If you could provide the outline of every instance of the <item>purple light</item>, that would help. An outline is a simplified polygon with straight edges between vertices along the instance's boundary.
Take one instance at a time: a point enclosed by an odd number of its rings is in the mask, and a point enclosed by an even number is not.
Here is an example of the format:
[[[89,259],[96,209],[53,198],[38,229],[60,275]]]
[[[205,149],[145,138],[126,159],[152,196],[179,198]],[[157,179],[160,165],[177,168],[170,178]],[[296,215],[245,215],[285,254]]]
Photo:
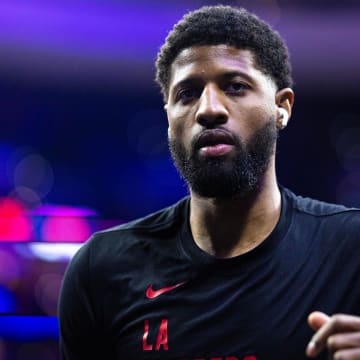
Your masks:
[[[134,57],[145,55],[156,50],[169,28],[166,24],[173,24],[185,10],[176,11],[173,6],[162,6],[158,8],[130,5],[106,6],[99,4],[81,4],[77,3],[69,4],[56,4],[48,2],[38,3],[30,2],[2,1],[0,5],[0,24],[1,22],[0,41],[4,44],[22,46],[35,49],[40,48],[52,49],[58,52],[65,51],[82,56],[89,55],[102,58],[117,55]]]
[[[60,205],[44,204],[35,209],[31,211],[31,215],[38,216],[42,216],[65,217],[80,217],[93,216],[97,216],[97,212],[90,208],[80,207],[76,207],[65,205]]]
[[[10,287],[15,287],[21,275],[21,267],[19,263],[18,259],[15,255],[8,251],[0,250],[0,283],[5,284]]]
[[[139,78],[145,83],[152,81],[154,74],[153,64],[158,50],[172,26],[189,10],[197,8],[201,3],[168,2],[156,5],[142,3],[134,5],[117,2],[104,2],[90,3],[81,1],[65,2],[4,0],[0,2],[0,31],[1,71],[18,76],[25,75],[37,78],[42,75],[45,82],[53,79],[74,82],[80,79],[84,81],[109,82],[138,86]],[[254,4],[252,10],[274,23],[289,44],[294,70],[299,84],[307,83],[312,87],[316,86],[326,89],[335,83],[343,84],[348,82],[357,86],[360,74],[357,70],[360,59],[360,48],[357,40],[360,36],[360,12],[345,9],[341,12],[328,10],[316,11],[299,7],[263,7],[257,10]]]
[[[47,218],[44,222],[42,229],[42,237],[43,241],[52,242],[84,242],[90,237],[91,233],[91,227],[87,220],[83,218],[79,217],[72,217],[65,216],[61,217],[53,217]]]
[[[147,61],[152,61],[157,50],[174,23],[189,9],[198,7],[187,4],[163,4],[156,6],[145,4],[137,5],[125,4],[93,4],[77,2],[69,3],[61,3],[26,1],[1,1],[0,6],[0,44],[31,49],[42,49],[53,50],[79,56],[90,56],[100,59],[119,57],[123,58],[136,59],[145,55]],[[290,40],[289,44],[298,49],[300,54],[310,56],[314,61],[314,52],[324,58],[324,54],[331,53],[339,60],[347,56],[327,45],[332,44],[339,46],[350,55],[355,43],[360,34],[359,22],[360,14],[356,12],[328,13],[324,12],[289,10],[281,9],[280,31]]]

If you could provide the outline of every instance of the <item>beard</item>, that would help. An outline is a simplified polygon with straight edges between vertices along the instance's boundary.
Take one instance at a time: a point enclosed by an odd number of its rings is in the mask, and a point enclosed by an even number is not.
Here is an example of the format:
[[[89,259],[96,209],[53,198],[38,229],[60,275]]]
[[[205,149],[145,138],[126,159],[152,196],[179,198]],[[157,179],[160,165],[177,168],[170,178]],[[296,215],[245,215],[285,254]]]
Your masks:
[[[269,165],[271,156],[274,154],[278,133],[275,120],[272,118],[263,127],[256,131],[246,143],[239,138],[233,135],[234,139],[235,156],[229,159],[225,159],[222,157],[200,157],[195,145],[196,139],[192,141],[189,153],[186,149],[183,143],[176,139],[169,139],[169,148],[175,165],[179,172],[193,192],[202,197],[213,198],[237,198],[242,197],[258,189],[265,173]]]

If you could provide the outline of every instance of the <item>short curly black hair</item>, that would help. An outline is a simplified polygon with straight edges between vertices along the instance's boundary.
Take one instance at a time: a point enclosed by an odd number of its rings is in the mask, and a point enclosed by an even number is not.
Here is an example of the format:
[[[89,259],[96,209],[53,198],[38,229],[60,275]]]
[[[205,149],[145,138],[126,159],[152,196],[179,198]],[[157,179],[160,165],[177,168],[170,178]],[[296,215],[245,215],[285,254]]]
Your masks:
[[[277,31],[271,28],[269,24],[260,19],[255,15],[242,8],[237,8],[229,6],[217,5],[219,6],[205,6],[188,13],[175,25],[168,35],[157,56],[156,63],[156,81],[160,86],[165,102],[167,102],[171,69],[171,65],[181,51],[192,46],[201,45],[215,45],[224,44],[241,49],[251,50],[254,54],[256,65],[259,69],[272,78],[279,89],[292,86],[293,82],[288,50],[286,44]]]

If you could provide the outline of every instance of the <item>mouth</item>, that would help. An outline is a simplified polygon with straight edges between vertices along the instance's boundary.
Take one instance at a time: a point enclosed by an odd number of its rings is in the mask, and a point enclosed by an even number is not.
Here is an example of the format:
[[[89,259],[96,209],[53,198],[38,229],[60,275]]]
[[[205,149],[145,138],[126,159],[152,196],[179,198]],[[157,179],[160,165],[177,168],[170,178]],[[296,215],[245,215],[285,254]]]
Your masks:
[[[206,156],[221,156],[226,154],[232,150],[235,144],[233,136],[228,132],[222,129],[212,129],[210,130],[206,130],[201,133],[195,143],[195,148],[199,151],[201,155]]]

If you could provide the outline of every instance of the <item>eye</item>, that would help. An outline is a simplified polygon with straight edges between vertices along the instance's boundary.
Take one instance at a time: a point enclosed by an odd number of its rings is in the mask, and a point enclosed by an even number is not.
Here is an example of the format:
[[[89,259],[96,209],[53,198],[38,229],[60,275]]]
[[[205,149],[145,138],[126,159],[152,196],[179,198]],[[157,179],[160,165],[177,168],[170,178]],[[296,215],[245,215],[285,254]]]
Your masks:
[[[183,102],[187,102],[191,100],[192,99],[197,98],[199,95],[199,90],[198,90],[195,88],[186,88],[180,90],[177,95],[177,100],[179,100]]]
[[[248,85],[243,83],[244,82],[231,82],[227,87],[227,91],[231,93],[240,93],[249,88],[249,86]]]

